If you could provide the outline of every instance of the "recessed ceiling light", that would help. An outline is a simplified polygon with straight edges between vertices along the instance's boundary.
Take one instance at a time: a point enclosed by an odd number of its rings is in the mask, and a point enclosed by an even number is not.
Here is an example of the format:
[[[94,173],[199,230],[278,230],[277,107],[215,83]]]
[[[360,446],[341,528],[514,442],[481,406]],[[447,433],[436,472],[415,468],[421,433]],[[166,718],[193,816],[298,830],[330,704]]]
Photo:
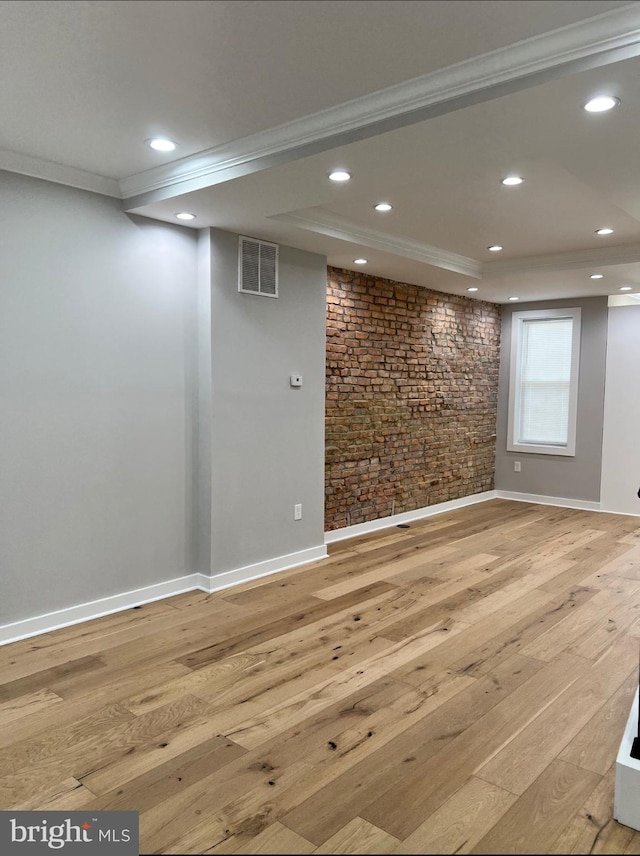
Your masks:
[[[185,212],[180,212],[175,215],[177,219],[185,221],[188,221],[196,219],[196,215],[191,213]]]
[[[521,184],[525,181],[522,177],[513,175],[514,176],[508,176],[503,179],[501,183],[507,186],[516,186]]]
[[[632,287],[628,286],[627,286],[620,287],[619,291],[631,291],[632,289]]]
[[[589,276],[591,277],[590,278],[595,280],[598,279],[602,279],[604,275],[600,274],[593,274]]]
[[[620,104],[620,99],[614,96],[604,95],[593,97],[583,106],[586,111],[594,113],[607,112]]]
[[[509,298],[509,301],[518,301],[519,299],[519,297],[514,296]]]
[[[329,173],[329,179],[335,182],[345,182],[351,179],[351,174],[347,171],[343,169],[336,169]]]
[[[367,259],[361,258],[356,258],[358,259],[354,259],[354,263],[357,264],[362,265],[367,263]]]
[[[146,141],[149,147],[157,151],[164,152],[170,152],[176,150],[176,143],[168,139],[164,138],[153,138]]]
[[[391,211],[393,207],[390,203],[386,202],[381,202],[374,205],[375,210],[381,212],[386,212]]]
[[[486,248],[490,251],[493,252],[497,252],[502,251],[503,247],[500,245],[493,245]]]
[[[613,234],[614,230],[608,227],[598,229],[594,231],[598,235],[608,235]]]
[[[478,287],[468,287],[467,290],[469,292],[476,292],[478,291]]]

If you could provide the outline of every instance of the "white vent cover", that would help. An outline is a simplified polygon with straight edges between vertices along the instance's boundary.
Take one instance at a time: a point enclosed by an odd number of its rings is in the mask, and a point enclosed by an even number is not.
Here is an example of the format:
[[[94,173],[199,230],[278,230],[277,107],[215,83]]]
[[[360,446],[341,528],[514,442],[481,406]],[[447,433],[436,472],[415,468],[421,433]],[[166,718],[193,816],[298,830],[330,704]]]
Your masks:
[[[248,237],[240,236],[239,241],[239,272],[238,291],[248,293],[271,297],[278,297],[278,245]]]

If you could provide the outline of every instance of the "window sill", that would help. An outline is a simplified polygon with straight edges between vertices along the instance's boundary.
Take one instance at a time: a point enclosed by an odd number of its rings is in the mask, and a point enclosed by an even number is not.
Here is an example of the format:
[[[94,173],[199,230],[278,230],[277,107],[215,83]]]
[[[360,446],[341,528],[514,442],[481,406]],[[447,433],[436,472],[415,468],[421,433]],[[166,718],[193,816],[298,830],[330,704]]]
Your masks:
[[[507,451],[528,454],[526,453],[569,457],[575,457],[575,447],[565,446],[538,445],[530,444],[523,444],[509,443],[507,446]]]

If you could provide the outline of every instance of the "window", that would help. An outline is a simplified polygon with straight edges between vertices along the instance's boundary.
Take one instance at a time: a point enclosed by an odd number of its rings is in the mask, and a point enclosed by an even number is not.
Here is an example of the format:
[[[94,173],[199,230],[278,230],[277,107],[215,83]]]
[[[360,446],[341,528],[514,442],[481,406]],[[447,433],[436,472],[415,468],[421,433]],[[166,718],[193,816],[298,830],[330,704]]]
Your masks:
[[[581,312],[579,308],[516,312],[512,314],[512,333],[509,402],[509,419],[507,449],[512,451],[575,456],[575,448]]]

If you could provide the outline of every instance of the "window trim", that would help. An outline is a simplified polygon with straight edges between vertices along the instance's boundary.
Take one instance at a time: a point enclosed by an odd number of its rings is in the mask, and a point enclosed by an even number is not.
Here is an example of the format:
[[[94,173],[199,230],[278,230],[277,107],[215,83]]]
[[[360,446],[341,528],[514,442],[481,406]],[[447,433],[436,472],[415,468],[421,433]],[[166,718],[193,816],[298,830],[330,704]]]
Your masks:
[[[579,372],[581,332],[581,309],[577,307],[570,308],[515,311],[511,316],[512,325],[511,334],[507,451],[575,457]],[[570,390],[569,397],[568,430],[567,444],[562,446],[548,444],[525,444],[516,442],[515,434],[516,426],[516,403],[519,399],[519,371],[523,334],[523,322],[529,320],[545,320],[554,319],[569,318],[573,319]]]

